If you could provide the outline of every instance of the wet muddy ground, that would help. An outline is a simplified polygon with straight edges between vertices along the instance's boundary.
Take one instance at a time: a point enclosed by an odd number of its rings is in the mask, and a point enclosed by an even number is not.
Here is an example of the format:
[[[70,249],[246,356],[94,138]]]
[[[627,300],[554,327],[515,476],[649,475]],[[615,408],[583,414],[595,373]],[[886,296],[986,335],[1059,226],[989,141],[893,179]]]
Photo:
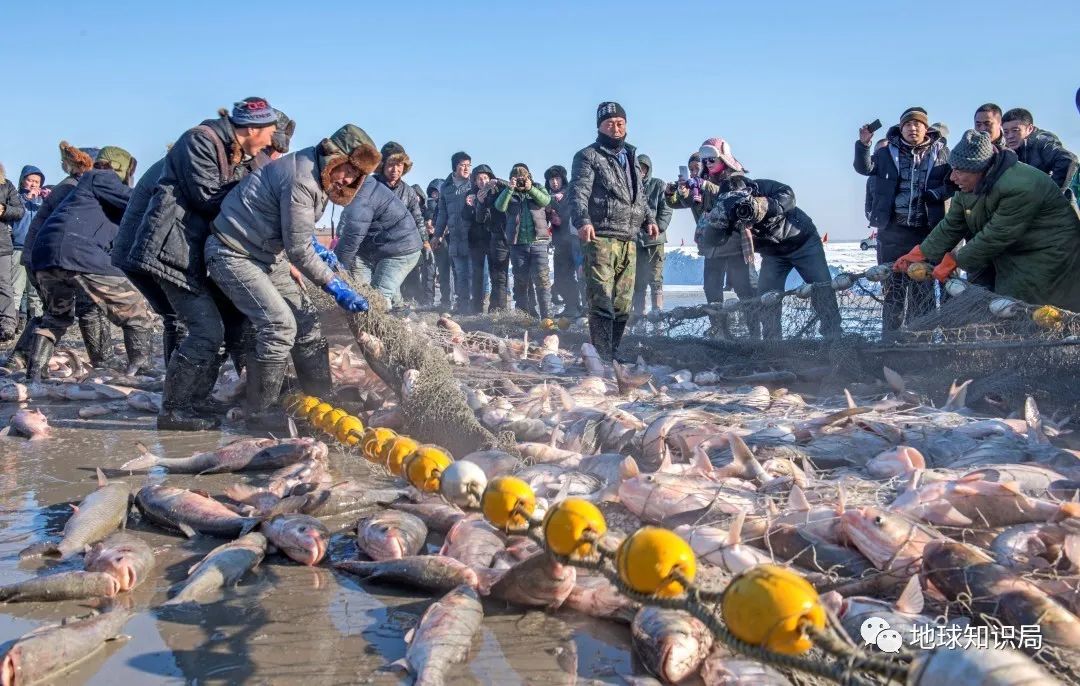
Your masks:
[[[137,613],[125,628],[129,640],[113,643],[54,682],[68,684],[284,684],[409,683],[411,678],[384,669],[405,654],[404,636],[433,598],[383,586],[365,585],[326,566],[307,568],[274,554],[218,601],[195,608],[154,608],[167,598],[167,589],[186,575],[186,569],[223,540],[203,537],[188,540],[141,522],[133,508],[128,527],[154,547],[158,563],[152,579],[115,602],[130,603]],[[140,440],[159,456],[180,457],[221,445],[232,438],[226,431],[197,434],[157,433],[151,416],[132,413],[87,420],[77,418],[78,403],[36,404],[51,419],[53,438],[31,442],[21,438],[0,437],[0,584],[15,582],[42,572],[81,569],[82,556],[63,562],[19,561],[19,550],[60,533],[71,507],[95,488],[95,467],[102,467],[111,478],[126,480],[134,490],[162,474],[128,474],[116,468],[139,454],[134,444]],[[449,684],[532,684],[623,683],[621,675],[642,673],[631,655],[628,627],[585,618],[568,611],[553,615],[515,610],[487,601],[483,630],[476,635],[469,664],[454,667]],[[87,613],[93,602],[0,604],[0,655],[20,636],[42,624]],[[226,474],[207,476],[171,475],[166,482],[215,494],[244,476]],[[354,519],[328,523],[336,532],[329,558],[342,559],[356,556],[352,535]],[[363,461],[339,453],[334,458],[335,472],[343,476],[371,475]],[[5,423],[16,408],[11,403],[0,405],[0,421]]]

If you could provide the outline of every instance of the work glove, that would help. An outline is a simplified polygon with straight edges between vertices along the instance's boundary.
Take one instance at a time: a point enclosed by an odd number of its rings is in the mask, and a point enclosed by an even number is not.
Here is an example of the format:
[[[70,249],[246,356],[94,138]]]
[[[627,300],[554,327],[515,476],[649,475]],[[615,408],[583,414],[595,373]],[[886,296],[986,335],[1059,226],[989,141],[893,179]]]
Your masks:
[[[352,312],[366,312],[369,308],[368,302],[365,298],[354,291],[339,277],[335,277],[323,287],[324,291],[333,296],[338,306],[347,311]]]
[[[939,265],[933,269],[933,277],[938,281],[943,284],[948,280],[951,275],[958,267],[957,263],[951,252],[946,252]]]
[[[912,263],[926,262],[926,258],[922,252],[920,245],[916,245],[910,252],[896,260],[893,266],[893,271],[906,273]]]
[[[325,264],[333,270],[338,271],[340,265],[335,253],[328,249],[318,242],[317,238],[313,234],[312,239],[312,246],[318,256],[323,260]]]

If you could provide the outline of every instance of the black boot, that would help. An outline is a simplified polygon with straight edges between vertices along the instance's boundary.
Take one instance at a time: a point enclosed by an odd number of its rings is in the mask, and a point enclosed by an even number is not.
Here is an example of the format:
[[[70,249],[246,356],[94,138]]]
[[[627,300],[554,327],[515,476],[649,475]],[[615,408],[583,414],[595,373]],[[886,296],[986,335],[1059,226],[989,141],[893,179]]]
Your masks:
[[[591,314],[588,318],[590,335],[593,345],[596,349],[601,360],[605,362],[611,362],[612,356],[613,320]]]
[[[287,366],[286,362],[265,362],[252,358],[247,361],[247,374],[245,420],[247,428],[252,431],[268,432],[283,436],[288,433],[288,417],[278,402]]]
[[[170,360],[165,379],[161,413],[156,420],[158,430],[197,431],[213,430],[219,426],[218,421],[197,416],[193,409],[193,394],[202,376],[205,372],[204,365],[198,365],[179,352],[175,352]]]
[[[128,361],[126,375],[132,376],[149,374],[153,370],[152,359],[153,348],[152,341],[152,333],[151,329],[126,326],[123,330],[124,343]]]
[[[110,322],[100,308],[95,306],[78,317],[79,328],[84,342],[91,366],[98,368],[108,367],[113,361],[113,355]]]
[[[26,378],[29,383],[36,383],[48,377],[48,365],[54,350],[54,342],[47,336],[38,334],[33,336],[27,364]]]
[[[329,358],[329,343],[324,339],[320,339],[316,342],[305,346],[294,346],[292,353],[292,358],[299,383],[305,393],[325,400],[333,396],[333,388]]]
[[[28,321],[19,338],[8,357],[7,361],[4,365],[4,369],[10,372],[20,371],[26,368],[32,343],[35,336],[35,331],[40,325],[42,320],[41,317],[33,317]]]
[[[199,378],[195,389],[192,395],[193,401],[193,410],[199,417],[212,418],[224,416],[231,408],[230,404],[218,402],[211,397],[212,392],[218,380],[221,367],[226,359],[227,355],[218,355],[215,359],[205,365]]]
[[[627,320],[623,319],[612,320],[611,355],[612,359],[618,359],[618,350],[625,330],[627,325]]]

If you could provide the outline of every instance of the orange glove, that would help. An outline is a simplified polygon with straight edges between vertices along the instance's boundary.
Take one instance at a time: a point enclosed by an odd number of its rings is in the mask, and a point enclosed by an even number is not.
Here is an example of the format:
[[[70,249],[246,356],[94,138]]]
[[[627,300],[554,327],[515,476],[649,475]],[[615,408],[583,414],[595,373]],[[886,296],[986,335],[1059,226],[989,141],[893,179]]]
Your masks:
[[[916,245],[911,251],[897,260],[893,266],[893,271],[905,273],[911,264],[926,261],[920,245]]]
[[[952,253],[946,252],[939,265],[934,268],[933,275],[940,283],[944,284],[955,270],[957,269],[958,265]]]

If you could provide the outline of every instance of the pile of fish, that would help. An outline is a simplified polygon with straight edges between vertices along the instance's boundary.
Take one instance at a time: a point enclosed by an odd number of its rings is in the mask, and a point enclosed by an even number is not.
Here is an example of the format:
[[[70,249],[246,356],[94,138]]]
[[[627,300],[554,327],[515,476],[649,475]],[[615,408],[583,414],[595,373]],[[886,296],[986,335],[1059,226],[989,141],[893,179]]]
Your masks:
[[[510,473],[532,485],[540,512],[568,496],[592,500],[603,510],[614,540],[650,523],[672,528],[698,555],[699,577],[718,587],[754,565],[767,562],[791,567],[811,581],[854,643],[868,618],[884,618],[897,632],[932,623],[1038,625],[1043,648],[1020,651],[941,650],[916,655],[911,684],[1049,683],[1080,668],[1080,458],[1060,445],[1069,439],[1066,421],[1044,420],[1031,400],[1012,417],[978,417],[965,408],[964,385],[955,386],[946,407],[932,408],[892,374],[837,398],[814,398],[776,386],[792,380],[774,370],[737,378],[715,371],[676,370],[643,363],[605,365],[587,342],[572,356],[551,333],[539,345],[466,331],[447,316],[432,324],[409,321],[413,335],[430,336],[461,369],[461,391],[479,421],[494,432],[512,432],[518,440],[516,453],[488,450],[454,457],[474,463],[489,479]],[[123,532],[133,502],[142,524],[190,536],[218,537],[223,543],[193,565],[157,612],[215,601],[271,554],[305,565],[325,565],[365,583],[414,589],[435,599],[409,633],[402,667],[423,684],[440,684],[468,657],[486,609],[515,608],[577,613],[623,626],[641,665],[665,684],[697,678],[707,684],[790,684],[790,673],[732,652],[687,612],[637,605],[600,574],[562,564],[527,537],[499,530],[479,516],[395,481],[344,477],[334,466],[339,457],[314,438],[243,439],[211,452],[180,458],[158,457],[142,445],[111,482],[99,471],[99,485],[74,511],[58,539],[28,547],[25,556],[84,557],[85,571],[47,574],[0,589],[0,602],[119,597],[154,574],[154,553],[135,534]],[[92,617],[27,635],[12,644],[0,665],[0,685],[34,682],[76,662],[118,636],[131,613],[115,609]],[[408,369],[398,378],[379,362],[381,342],[364,334],[358,355],[349,348],[334,349],[335,379],[352,390],[373,425],[402,426],[395,398],[407,395],[417,372]],[[186,486],[197,474],[238,473],[236,483],[213,495]],[[355,539],[355,552],[328,560],[329,537],[345,528]]]

